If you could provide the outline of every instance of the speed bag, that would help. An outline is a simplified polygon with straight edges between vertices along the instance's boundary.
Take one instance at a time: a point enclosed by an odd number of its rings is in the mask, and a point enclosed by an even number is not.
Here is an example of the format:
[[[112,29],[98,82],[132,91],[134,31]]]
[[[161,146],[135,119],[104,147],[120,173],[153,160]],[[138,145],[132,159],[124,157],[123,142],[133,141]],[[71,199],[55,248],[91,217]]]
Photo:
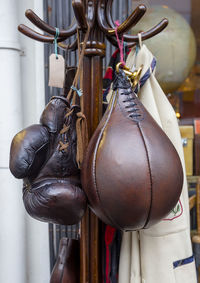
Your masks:
[[[129,81],[123,71],[120,69],[113,83],[113,94],[106,111],[91,139],[82,165],[81,180],[83,188],[88,198],[90,207],[97,216],[104,222],[119,229],[128,231],[148,228],[162,220],[175,206],[179,199],[182,190],[183,182],[183,172],[181,162],[177,152],[175,148],[167,136],[145,108],[134,92]]]

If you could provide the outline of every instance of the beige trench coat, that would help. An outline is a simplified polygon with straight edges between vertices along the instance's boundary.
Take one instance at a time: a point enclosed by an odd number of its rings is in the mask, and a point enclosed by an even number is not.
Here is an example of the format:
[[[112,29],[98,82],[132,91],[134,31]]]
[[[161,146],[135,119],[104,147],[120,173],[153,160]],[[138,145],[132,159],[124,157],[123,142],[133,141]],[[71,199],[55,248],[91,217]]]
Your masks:
[[[197,283],[194,261],[188,264],[182,265],[173,269],[173,262],[192,256],[192,251],[190,233],[188,195],[186,177],[184,177],[183,191],[180,200],[178,217],[173,220],[173,213],[170,213],[169,217],[158,224],[148,229],[137,232],[124,232],[121,249],[119,272],[119,283]],[[185,169],[182,145],[177,120],[174,111],[172,107],[159,85],[154,75],[153,73],[141,89],[139,96],[140,100],[169,137],[177,150],[181,159],[185,174]],[[127,59],[127,65],[132,69],[135,61],[136,69],[142,64],[144,65],[142,75],[146,72],[152,62],[153,56],[144,44],[143,44],[136,58],[134,49],[132,50]],[[180,210],[181,203],[181,212]]]

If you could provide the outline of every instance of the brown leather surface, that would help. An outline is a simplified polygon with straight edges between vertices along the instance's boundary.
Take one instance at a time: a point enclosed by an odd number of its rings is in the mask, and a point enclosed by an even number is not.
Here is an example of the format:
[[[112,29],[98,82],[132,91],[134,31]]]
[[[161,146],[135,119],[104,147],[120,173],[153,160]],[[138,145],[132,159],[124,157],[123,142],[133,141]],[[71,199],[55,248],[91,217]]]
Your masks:
[[[183,179],[183,173],[181,163],[178,155],[174,147],[167,136],[154,120],[141,103],[131,89],[126,81],[123,88],[123,79],[121,78],[122,82],[120,87],[116,88],[108,108],[93,136],[89,144],[82,169],[82,185],[88,197],[91,208],[100,219],[106,223],[120,229],[129,230],[136,230],[149,227],[164,218],[176,204],[179,198],[182,189]]]
[[[80,106],[70,106],[65,97],[53,97],[46,107],[42,114],[39,125],[33,125],[19,132],[14,138],[11,145],[10,156],[10,170],[15,177],[24,179],[23,196],[24,205],[28,213],[33,217],[39,220],[66,225],[70,225],[78,223],[81,219],[86,209],[87,203],[85,194],[81,188],[80,177],[80,173],[76,161],[77,140],[76,129],[76,123],[77,117],[76,113],[80,111]],[[69,144],[66,150],[60,150],[60,142]],[[64,122],[68,129],[66,132],[61,133]]]
[[[51,276],[50,283],[79,283],[80,281],[80,262],[79,245],[79,241],[65,238],[61,238],[59,248],[59,253],[54,267]]]

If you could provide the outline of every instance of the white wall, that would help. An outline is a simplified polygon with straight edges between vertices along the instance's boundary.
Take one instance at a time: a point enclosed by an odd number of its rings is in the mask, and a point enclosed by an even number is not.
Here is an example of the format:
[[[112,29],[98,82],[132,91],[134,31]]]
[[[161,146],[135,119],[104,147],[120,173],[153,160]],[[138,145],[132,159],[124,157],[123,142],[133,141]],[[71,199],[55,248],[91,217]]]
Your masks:
[[[0,40],[0,126],[0,181],[1,185],[0,190],[0,282],[5,283],[45,283],[49,282],[49,256],[48,225],[34,220],[29,217],[25,211],[22,200],[22,181],[14,179],[9,170],[9,150],[11,141],[14,135],[24,127],[37,122],[44,106],[44,57],[43,44],[34,41],[18,33],[17,28],[18,23],[27,23],[24,13],[26,9],[31,8],[42,17],[43,9],[41,0],[0,0],[0,23],[1,27]],[[21,57],[19,49],[23,50],[25,54]]]

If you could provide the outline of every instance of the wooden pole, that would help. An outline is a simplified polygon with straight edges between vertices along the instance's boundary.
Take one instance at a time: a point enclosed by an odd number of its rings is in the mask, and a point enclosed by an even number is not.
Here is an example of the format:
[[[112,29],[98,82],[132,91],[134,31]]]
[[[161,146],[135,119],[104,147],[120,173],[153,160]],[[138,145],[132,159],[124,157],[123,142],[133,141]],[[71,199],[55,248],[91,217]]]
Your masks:
[[[82,80],[82,85],[84,96],[83,95],[84,113],[87,117],[89,137],[90,139],[95,130],[98,125],[102,115],[102,68],[102,59],[105,53],[105,45],[101,42],[98,41],[98,38],[103,38],[100,31],[94,31],[94,28],[91,32],[90,40],[87,44],[86,54],[83,61]],[[101,270],[100,247],[100,222],[97,217],[93,214],[90,208],[82,220],[81,229],[81,283],[101,283]],[[92,48],[90,47],[92,42]]]

